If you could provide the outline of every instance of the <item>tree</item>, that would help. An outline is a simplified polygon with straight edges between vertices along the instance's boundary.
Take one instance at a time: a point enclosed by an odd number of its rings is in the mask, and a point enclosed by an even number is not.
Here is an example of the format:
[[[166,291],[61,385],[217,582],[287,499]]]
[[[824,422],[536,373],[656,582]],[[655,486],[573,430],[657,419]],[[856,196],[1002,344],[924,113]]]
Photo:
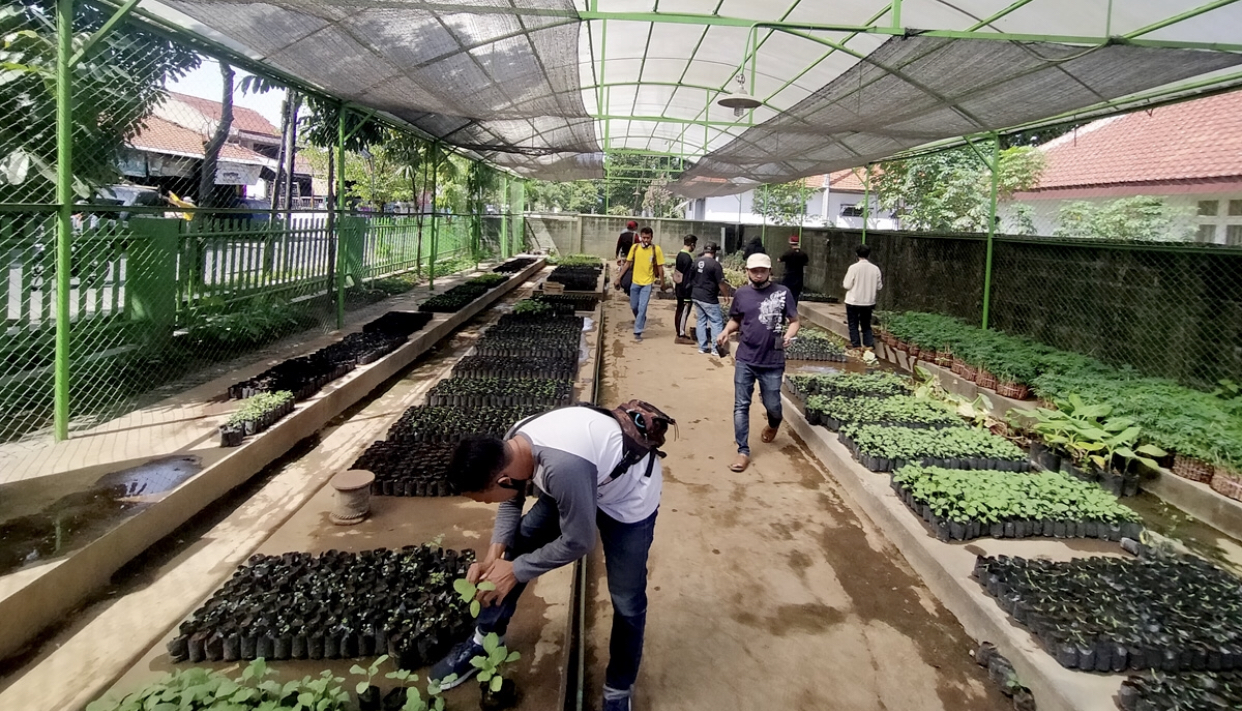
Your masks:
[[[654,180],[647,188],[643,200],[643,215],[659,218],[680,218],[684,216],[683,206],[685,201],[674,194],[665,187],[670,181],[665,175]]]
[[[234,72],[230,64],[222,61],[219,64],[223,83],[221,109],[221,116],[210,139],[204,144],[204,157],[200,166],[199,185],[198,189],[199,207],[217,207],[216,175],[219,155],[229,136],[233,120]]]
[[[802,224],[804,219],[819,220],[819,215],[806,215],[806,202],[807,190],[804,179],[788,183],[768,185],[763,185],[755,190],[753,205],[753,211],[757,214],[763,215],[766,219],[776,225],[789,226]]]
[[[601,192],[597,182],[591,181],[552,182],[533,180],[528,184],[527,197],[532,210],[551,212],[596,213],[602,205]]]
[[[1100,204],[1086,201],[1073,201],[1061,207],[1057,227],[1054,231],[1054,236],[1066,238],[1154,241],[1186,241],[1194,238],[1194,208],[1181,208],[1170,206],[1160,197],[1148,196],[1133,196]]]
[[[178,79],[199,65],[201,58],[190,49],[128,23],[120,23],[81,60],[73,69],[73,168],[75,192],[84,199],[96,187],[119,179],[118,158],[122,148],[165,96],[164,83]],[[18,0],[0,9],[0,108],[5,114],[0,126],[0,202],[54,202],[56,178],[56,127],[55,72],[57,49],[54,0]],[[113,11],[77,2],[74,17],[76,45],[104,24]]]
[[[896,211],[907,229],[965,232],[987,232],[992,174],[969,146],[900,161],[881,163],[879,172],[873,172],[871,179],[881,208]],[[998,200],[1004,200],[1016,192],[1037,186],[1044,164],[1043,154],[1034,147],[1020,146],[1002,150],[1000,154]]]

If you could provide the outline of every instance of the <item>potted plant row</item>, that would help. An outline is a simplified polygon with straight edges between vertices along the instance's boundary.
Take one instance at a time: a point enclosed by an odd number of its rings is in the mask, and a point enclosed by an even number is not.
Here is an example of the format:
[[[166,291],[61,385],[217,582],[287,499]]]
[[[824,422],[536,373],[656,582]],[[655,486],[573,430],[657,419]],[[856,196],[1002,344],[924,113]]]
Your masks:
[[[244,438],[266,430],[293,410],[295,403],[292,393],[284,390],[272,393],[260,393],[242,401],[239,407],[219,429],[222,447],[240,446]]]
[[[865,374],[851,373],[843,373],[828,375],[791,375],[786,377],[786,383],[794,396],[803,401],[813,395],[828,397],[889,397],[895,395],[910,394],[912,387],[909,379],[892,373],[878,372]]]
[[[167,646],[173,661],[233,661],[243,659],[305,659],[371,657],[388,652],[404,668],[413,669],[431,662],[470,627],[467,607],[452,590],[453,579],[463,576],[474,559],[473,551],[444,550],[434,546],[408,546],[400,550],[378,549],[357,554],[331,550],[319,555],[295,552],[274,556],[255,555],[180,626],[177,635]]]
[[[460,310],[500,284],[506,282],[510,278],[502,274],[493,274],[481,275],[473,278],[462,284],[456,286],[441,294],[432,297],[420,304],[419,311],[428,312],[453,313]]]
[[[566,289],[574,291],[594,291],[598,285],[599,277],[602,271],[602,263],[593,266],[580,264],[574,265],[562,264],[557,266],[547,278],[548,282],[563,284]]]
[[[376,476],[371,488],[372,495],[399,496],[449,496],[457,493],[446,479],[447,469],[456,443],[412,443],[388,441],[378,441],[371,444],[349,468],[368,471]]]
[[[1015,621],[1027,627],[1061,666],[1085,671],[1114,672],[1151,669],[1169,673],[1242,670],[1242,581],[1203,560],[1188,556],[1125,558],[1093,557],[1067,561],[979,556],[973,576]]]
[[[1168,674],[1152,671],[1132,676],[1123,681],[1117,697],[1118,706],[1124,711],[1227,711],[1242,708],[1242,674],[1235,672],[1205,672],[1194,674]]]
[[[839,431],[838,438],[864,467],[873,472],[888,472],[908,464],[919,464],[954,469],[994,469],[1017,472],[1027,470],[1029,466],[1025,453],[1013,443],[982,429],[960,428],[933,430],[873,425],[844,425]]]
[[[454,378],[492,377],[553,379],[571,381],[576,380],[579,363],[578,353],[550,358],[540,358],[532,356],[509,357],[493,356],[467,355],[454,365],[452,372]]]
[[[553,307],[558,315],[571,315],[576,312],[589,312],[595,309],[597,302],[596,296],[585,294],[558,294],[536,293],[531,296],[530,300],[549,305]]]
[[[424,312],[398,311],[390,311],[364,325],[362,329],[364,333],[377,333],[392,338],[408,339],[409,336],[425,327],[433,318],[432,314]]]
[[[552,379],[521,379],[485,377],[481,378],[450,378],[442,380],[432,388],[427,397],[427,404],[434,406],[480,407],[486,406],[541,405],[549,408],[569,404],[573,393],[573,386],[569,381]]]
[[[847,360],[844,343],[839,339],[826,332],[809,328],[804,328],[798,331],[797,337],[785,350],[785,356],[787,360],[797,360],[839,362],[843,362]]]
[[[891,483],[899,498],[928,524],[940,540],[966,540],[986,536],[997,538],[1022,538],[1038,536],[1064,538],[1096,538],[1116,541],[1124,537],[1138,540],[1142,526],[1138,515],[1098,488],[1053,472],[1021,474],[994,471],[956,470],[908,465],[894,472]]]
[[[506,407],[489,406],[473,408],[419,405],[409,408],[387,431],[388,442],[429,443],[446,443],[455,442],[468,435],[480,435],[501,436],[517,421],[546,410],[543,406],[522,405]]]
[[[287,389],[299,401],[311,397],[326,384],[349,373],[357,366],[371,363],[390,353],[407,340],[408,335],[393,335],[380,332],[351,333],[337,342],[304,356],[288,359],[256,376],[230,386],[228,393],[231,398],[245,398],[260,393]]]
[[[515,257],[493,268],[492,271],[499,274],[511,274],[522,271],[537,261],[537,258],[527,257]]]
[[[798,301],[810,303],[838,303],[840,298],[815,292],[809,292],[803,291],[798,297]]]
[[[827,397],[820,395],[811,395],[806,402],[806,417],[812,425],[821,425],[834,432],[838,431],[843,424],[876,424],[902,427],[935,429],[966,426],[964,421],[953,411],[939,402],[906,395],[896,395],[886,398],[864,397]]]

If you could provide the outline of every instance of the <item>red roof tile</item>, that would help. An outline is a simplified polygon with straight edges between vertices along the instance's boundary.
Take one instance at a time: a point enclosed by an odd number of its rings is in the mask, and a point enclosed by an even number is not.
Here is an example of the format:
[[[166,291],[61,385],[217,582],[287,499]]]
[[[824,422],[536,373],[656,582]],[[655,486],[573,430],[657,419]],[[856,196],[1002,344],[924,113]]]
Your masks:
[[[1242,90],[1097,121],[1045,144],[1046,166],[1039,186],[1034,192],[1095,186],[1115,186],[1134,183],[1159,184],[1167,182],[1210,181],[1242,176]]]
[[[155,117],[150,117],[145,120],[142,130],[129,141],[129,145],[136,149],[202,159],[207,137],[197,132]],[[262,155],[236,144],[227,143],[221,148],[220,159],[255,164],[265,164],[268,160]]]
[[[271,136],[280,139],[280,130],[255,110],[240,106],[235,103],[233,107],[233,121],[232,126],[234,130]],[[204,115],[216,121],[220,119],[223,105],[219,102],[174,92],[170,92],[171,97],[190,106]]]
[[[865,174],[865,168],[859,167],[857,168],[845,169],[834,172],[829,175],[830,190],[857,192],[865,192],[866,187],[862,179]],[[874,167],[872,169],[873,176],[877,173],[878,169]]]

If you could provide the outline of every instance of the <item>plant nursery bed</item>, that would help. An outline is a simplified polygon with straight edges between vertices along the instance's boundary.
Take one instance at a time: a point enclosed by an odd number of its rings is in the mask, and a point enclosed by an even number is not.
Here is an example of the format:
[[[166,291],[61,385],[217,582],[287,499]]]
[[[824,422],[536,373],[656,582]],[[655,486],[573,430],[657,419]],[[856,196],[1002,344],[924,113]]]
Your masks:
[[[293,551],[276,556],[255,555],[182,624],[167,647],[172,661],[193,663],[242,660],[327,659],[390,655],[402,668],[415,669],[433,662],[468,631],[471,619],[466,605],[453,590],[453,579],[464,577],[475,553],[423,545],[393,550],[381,548],[357,553],[330,550],[318,555]]]
[[[810,425],[797,411],[792,398],[786,397],[787,421],[793,433],[802,438],[849,495],[901,553],[930,590],[957,619],[974,641],[991,641],[1013,665],[1022,684],[1030,688],[1041,711],[1116,711],[1115,699],[1121,680],[1119,676],[1084,674],[1060,666],[1044,651],[1036,639],[1025,629],[1015,624],[971,577],[978,554],[1038,557],[1066,561],[1085,552],[1105,556],[1125,556],[1118,544],[1094,539],[1001,539],[981,538],[966,542],[942,542],[928,532],[926,524],[911,513],[894,491],[888,478],[875,477],[855,461],[841,442],[823,428]]]
[[[805,414],[812,423],[821,425],[834,432],[844,425],[855,424],[875,424],[898,427],[935,429],[966,426],[964,420],[955,412],[941,404],[904,395],[883,398],[871,397],[827,397],[820,395],[811,395],[805,403]]]
[[[263,433],[227,450],[205,450],[203,470],[151,505],[77,551],[56,566],[52,566],[0,600],[0,657],[18,650],[109,582],[113,573],[235,487],[247,481],[416,360],[474,316],[523,283],[542,267],[542,262],[532,264],[457,313],[438,318],[390,354],[331,383]]]
[[[1030,465],[1024,452],[1012,443],[985,430],[958,428],[935,430],[888,427],[877,425],[848,425],[840,429],[838,437],[859,463],[872,472],[888,472],[909,464],[915,464],[953,469],[990,469],[1014,472],[1027,471]]]
[[[1027,474],[972,470],[953,470],[909,465],[895,471],[890,481],[897,496],[926,523],[940,540],[968,540],[982,537],[1005,538],[1047,537],[1066,538],[1096,538],[1117,542],[1123,537],[1138,540],[1143,528],[1138,515],[1098,488],[1057,473],[1046,472]]]
[[[785,349],[785,356],[787,360],[794,360],[840,362],[846,362],[845,345],[839,339],[825,332],[809,328],[799,330],[797,338]]]
[[[1200,559],[1189,556],[1146,556],[1136,559],[1084,558],[1061,562],[1004,556],[979,556],[973,576],[1012,618],[1029,629],[1061,666],[1084,671],[1113,672],[1153,669],[1168,673],[1195,671],[1227,671],[1242,669],[1242,580]]]
[[[804,401],[812,395],[827,397],[890,397],[894,395],[908,395],[912,388],[908,378],[892,373],[868,373],[864,374],[844,372],[839,374],[825,375],[789,375],[786,379],[790,389],[795,395]]]
[[[509,274],[519,272],[537,261],[537,259],[532,257],[517,257],[508,260],[502,264],[497,266],[491,270],[496,273]]]

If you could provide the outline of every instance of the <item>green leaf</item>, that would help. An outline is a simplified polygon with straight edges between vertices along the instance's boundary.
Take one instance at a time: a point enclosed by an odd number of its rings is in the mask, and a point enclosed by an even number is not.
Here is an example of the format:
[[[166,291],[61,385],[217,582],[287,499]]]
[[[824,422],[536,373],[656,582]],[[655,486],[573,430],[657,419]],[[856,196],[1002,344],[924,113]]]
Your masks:
[[[370,685],[369,681],[359,681],[355,687],[356,693],[361,694],[365,692]]]
[[[496,590],[495,584],[489,581],[483,581],[477,586],[478,590],[483,591],[492,591]]]
[[[467,600],[471,599],[475,596],[476,590],[474,585],[464,578],[459,578],[454,580],[453,585],[454,589],[463,599]]]
[[[503,685],[503,678],[499,676],[496,676],[491,679],[490,688],[493,693],[499,693]]]
[[[478,672],[478,678],[480,682],[486,682],[492,678],[495,672],[485,670]]]
[[[469,609],[471,616],[477,618],[481,611],[481,603],[477,600],[472,600],[470,603]]]
[[[521,659],[521,655],[519,651],[514,651],[509,653],[509,654],[505,660],[506,663],[511,663],[517,661]]]
[[[355,675],[366,675],[368,671],[359,665],[355,664],[350,668],[349,673]]]
[[[498,635],[493,632],[487,634],[484,639],[483,646],[488,653],[494,652],[500,645]]]

